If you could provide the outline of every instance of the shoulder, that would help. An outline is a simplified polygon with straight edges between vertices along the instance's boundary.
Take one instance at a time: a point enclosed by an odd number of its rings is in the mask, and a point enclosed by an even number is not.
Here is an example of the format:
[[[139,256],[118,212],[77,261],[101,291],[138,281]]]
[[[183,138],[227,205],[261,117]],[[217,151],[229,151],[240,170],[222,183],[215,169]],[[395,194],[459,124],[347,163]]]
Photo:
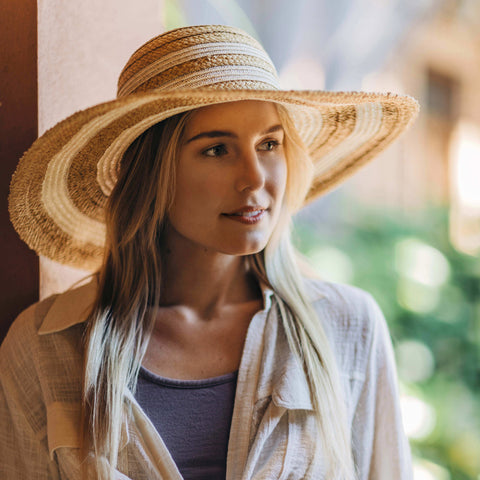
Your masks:
[[[15,365],[20,359],[32,356],[35,352],[34,344],[40,327],[51,306],[54,302],[57,296],[55,295],[43,300],[35,303],[20,313],[10,327],[8,332],[0,348],[0,358],[1,372],[3,373],[9,364]]]
[[[376,341],[389,342],[388,331],[384,317],[377,303],[370,293],[353,286],[312,279],[308,279],[305,284],[308,296],[316,313],[326,333],[343,369],[350,370],[363,371]]]
[[[22,312],[12,324],[7,335],[0,348],[0,401],[1,405],[0,420],[3,429],[6,422],[13,421],[14,417],[29,426],[27,430],[33,432],[41,438],[41,430],[46,428],[45,409],[46,400],[43,389],[41,371],[42,360],[41,345],[39,341],[38,330],[46,313],[56,298],[52,297],[34,304]]]
[[[92,288],[87,285],[63,293],[51,296],[30,306],[17,317],[11,326],[7,335],[0,348],[0,376],[4,384],[16,378],[18,384],[19,379],[26,381],[30,378],[43,378],[49,369],[79,355],[82,328],[79,324],[86,318],[86,306],[91,304]]]
[[[4,341],[1,348],[7,347],[18,339],[30,338],[33,336],[59,332],[67,329],[72,326],[83,322],[86,318],[95,297],[96,289],[96,283],[93,281],[78,287],[70,289],[62,293],[53,295],[47,298],[35,303],[20,313],[12,324]]]
[[[352,328],[361,327],[367,329],[373,328],[376,322],[383,320],[383,317],[377,303],[371,294],[357,287],[349,285],[324,281],[316,279],[306,279],[305,284],[308,297],[317,312],[324,315],[329,321],[338,327],[347,328]]]
[[[34,453],[38,449],[49,449],[51,457],[55,447],[69,445],[75,440],[74,433],[77,427],[82,384],[83,350],[82,342],[83,326],[68,315],[69,310],[65,305],[71,305],[70,311],[76,311],[74,300],[77,296],[84,298],[83,287],[63,294],[53,296],[34,304],[22,312],[13,323],[0,349],[0,431],[0,449],[7,444],[12,451],[20,445],[27,445]],[[46,320],[50,318],[50,326],[45,330]],[[32,461],[39,461],[35,456]],[[47,457],[42,453],[42,459]]]

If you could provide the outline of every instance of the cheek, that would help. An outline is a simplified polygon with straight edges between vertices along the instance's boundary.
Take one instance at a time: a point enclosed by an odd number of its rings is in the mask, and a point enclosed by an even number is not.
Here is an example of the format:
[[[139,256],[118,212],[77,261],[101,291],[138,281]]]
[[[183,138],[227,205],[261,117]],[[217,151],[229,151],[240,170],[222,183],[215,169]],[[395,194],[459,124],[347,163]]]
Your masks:
[[[178,172],[175,193],[174,203],[171,211],[172,215],[185,216],[198,211],[204,211],[208,208],[219,208],[219,201],[222,197],[225,182],[224,177],[212,174],[212,172],[198,171],[194,169],[182,169],[182,171]]]
[[[285,160],[276,162],[271,170],[270,175],[270,181],[271,187],[275,195],[279,200],[283,198],[286,190],[287,176],[288,175],[286,162]]]

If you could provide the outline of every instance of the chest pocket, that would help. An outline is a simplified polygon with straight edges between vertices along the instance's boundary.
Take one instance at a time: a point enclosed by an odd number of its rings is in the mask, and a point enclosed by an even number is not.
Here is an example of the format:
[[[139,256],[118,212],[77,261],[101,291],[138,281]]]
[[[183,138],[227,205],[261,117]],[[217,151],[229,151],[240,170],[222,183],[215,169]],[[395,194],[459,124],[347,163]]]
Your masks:
[[[254,434],[251,439],[248,459],[243,478],[247,480],[258,480],[268,478],[274,478],[280,480],[301,480],[321,478],[319,455],[315,417],[313,411],[306,409],[292,409],[279,406],[269,398],[256,403],[254,415]]]
[[[280,480],[292,480],[321,479],[325,476],[323,455],[318,433],[314,409],[300,408],[287,408],[279,406],[269,397],[256,402],[253,418],[252,430],[250,438],[250,452],[244,479],[253,480],[268,478],[274,478]],[[365,377],[363,373],[349,373],[341,375],[341,382],[347,407],[347,423],[352,423],[356,407],[364,385]]]

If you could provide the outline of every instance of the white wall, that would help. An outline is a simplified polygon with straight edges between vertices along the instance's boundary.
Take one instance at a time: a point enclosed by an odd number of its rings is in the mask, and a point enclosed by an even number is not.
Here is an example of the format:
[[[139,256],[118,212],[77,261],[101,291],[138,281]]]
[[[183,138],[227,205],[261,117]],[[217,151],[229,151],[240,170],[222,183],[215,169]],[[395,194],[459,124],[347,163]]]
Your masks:
[[[97,103],[115,98],[117,77],[132,52],[147,40],[163,31],[162,6],[164,0],[82,0],[76,1],[54,0],[38,0],[38,121],[40,134],[70,114]],[[40,259],[40,298],[64,290],[86,273],[63,266],[45,258]]]

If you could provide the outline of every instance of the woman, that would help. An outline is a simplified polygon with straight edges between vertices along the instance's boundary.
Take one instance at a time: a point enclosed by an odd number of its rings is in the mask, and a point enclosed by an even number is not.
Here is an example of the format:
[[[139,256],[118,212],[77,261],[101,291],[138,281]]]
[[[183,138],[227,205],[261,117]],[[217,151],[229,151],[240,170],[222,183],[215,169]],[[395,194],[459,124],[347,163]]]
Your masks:
[[[24,156],[13,179],[10,203],[11,219],[23,239],[39,253],[66,264],[97,270],[90,284],[44,300],[20,314],[1,348],[0,447],[2,478],[263,479],[405,479],[411,476],[408,445],[402,432],[392,351],[383,317],[372,298],[360,290],[303,277],[289,237],[290,216],[304,204],[335,185],[387,145],[411,122],[418,107],[409,97],[363,93],[287,92],[278,90],[275,69],[260,45],[243,31],[227,26],[196,26],[174,30],[154,38],[135,52],[120,75],[117,99],[73,115],[42,136]]]

